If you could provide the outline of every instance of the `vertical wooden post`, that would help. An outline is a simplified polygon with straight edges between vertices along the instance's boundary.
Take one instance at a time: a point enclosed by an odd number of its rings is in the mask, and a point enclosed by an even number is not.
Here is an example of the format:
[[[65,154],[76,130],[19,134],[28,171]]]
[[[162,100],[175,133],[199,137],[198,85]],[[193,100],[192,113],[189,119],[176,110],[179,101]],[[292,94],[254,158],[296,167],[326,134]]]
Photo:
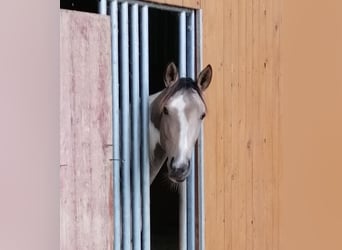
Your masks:
[[[113,245],[112,182],[112,135],[111,122],[112,118],[111,105],[111,84],[110,29],[109,17],[85,13],[69,11],[61,11],[60,18],[60,77],[61,81],[60,94],[60,213],[60,250],[89,249],[112,249]]]

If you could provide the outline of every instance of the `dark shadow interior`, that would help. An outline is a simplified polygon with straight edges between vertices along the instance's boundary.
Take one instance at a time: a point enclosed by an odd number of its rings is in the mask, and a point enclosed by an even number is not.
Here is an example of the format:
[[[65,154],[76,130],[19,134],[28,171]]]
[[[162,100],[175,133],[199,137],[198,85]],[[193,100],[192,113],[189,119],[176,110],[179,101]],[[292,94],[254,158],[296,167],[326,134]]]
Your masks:
[[[98,11],[98,0],[60,0],[60,8],[62,9],[66,9],[80,11],[86,12],[97,13]]]
[[[168,63],[173,62],[178,65],[179,52],[178,41],[178,13],[153,8],[149,8],[149,60],[150,94],[156,93],[164,88],[163,76]],[[166,168],[164,165],[162,170],[158,175],[151,187],[151,236],[152,250],[173,250],[178,249],[178,204],[179,196],[176,190],[171,188],[170,182],[166,176]],[[98,10],[98,0],[60,0],[60,8],[65,9],[96,13]]]
[[[149,67],[150,81],[150,94],[157,92],[164,88],[163,77],[166,67],[168,63],[173,62],[178,65],[179,58],[178,53],[179,49],[178,34],[178,14],[174,12],[166,11],[155,9],[149,8],[149,49],[150,63]]]

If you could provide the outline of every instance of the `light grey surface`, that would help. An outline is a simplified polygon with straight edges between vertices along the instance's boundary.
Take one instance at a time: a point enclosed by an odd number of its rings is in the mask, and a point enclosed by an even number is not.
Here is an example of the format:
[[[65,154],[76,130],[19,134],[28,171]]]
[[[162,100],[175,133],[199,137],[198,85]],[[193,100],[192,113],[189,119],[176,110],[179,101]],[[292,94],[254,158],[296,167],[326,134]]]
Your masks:
[[[179,210],[180,216],[179,221],[180,219],[179,226],[179,250],[186,250],[187,248],[187,207],[186,209],[187,193],[186,189],[187,185],[185,180],[180,186],[180,199],[179,206],[180,204]],[[179,67],[179,71],[180,77],[186,77],[186,12],[184,11],[179,14]]]
[[[130,133],[130,121],[129,98],[129,38],[128,15],[128,4],[124,2],[120,4],[120,33],[121,43],[120,50],[121,54],[120,61],[121,70],[120,74],[121,108],[121,142],[122,148],[121,152],[122,168],[122,193],[123,197],[122,212],[122,229],[123,239],[122,246],[123,250],[131,249],[131,194],[130,171],[130,140],[131,142]]]
[[[139,48],[139,18],[138,5],[134,4],[130,6],[130,47],[131,75],[131,84],[130,88],[131,92],[132,122],[131,126],[132,128],[132,148],[131,146],[132,154],[132,179],[133,191],[132,195],[133,211],[132,210],[133,218],[133,250],[141,250],[141,194],[140,155],[140,123],[140,101],[139,97],[140,81],[140,77]]]
[[[113,133],[113,197],[114,203],[113,210],[114,217],[114,250],[120,250],[121,246],[121,205],[120,172],[121,163],[120,156],[120,123],[119,116],[120,118],[119,101],[119,68],[118,55],[119,51],[118,46],[118,8],[116,0],[110,2],[111,25],[112,51],[112,91]]]
[[[142,210],[143,219],[142,242],[142,250],[150,250],[151,246],[150,223],[150,176],[149,153],[149,104],[148,100],[149,94],[149,50],[148,29],[149,25],[148,14],[149,10],[147,6],[143,6],[140,10],[141,14],[141,58],[141,63],[142,95],[141,93],[142,101],[142,106],[141,104],[142,112],[142,169],[142,197],[143,201]]]
[[[190,167],[191,171],[189,176],[187,179],[187,250],[195,250],[195,150],[193,150],[190,164],[192,165]],[[186,39],[186,43],[187,50],[186,48],[187,72],[187,76],[195,80],[195,39],[194,10],[192,12],[186,15],[186,29],[187,27],[186,34],[187,38]]]

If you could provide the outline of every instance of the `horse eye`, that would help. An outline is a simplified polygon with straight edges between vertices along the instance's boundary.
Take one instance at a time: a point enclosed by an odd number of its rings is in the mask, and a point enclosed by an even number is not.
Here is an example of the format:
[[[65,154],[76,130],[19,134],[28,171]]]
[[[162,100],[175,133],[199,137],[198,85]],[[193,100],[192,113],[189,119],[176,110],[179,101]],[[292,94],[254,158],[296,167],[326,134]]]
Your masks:
[[[169,113],[167,108],[165,106],[163,109],[163,113],[166,115],[170,114]]]
[[[200,118],[202,121],[205,117],[206,115],[207,114],[203,113]]]

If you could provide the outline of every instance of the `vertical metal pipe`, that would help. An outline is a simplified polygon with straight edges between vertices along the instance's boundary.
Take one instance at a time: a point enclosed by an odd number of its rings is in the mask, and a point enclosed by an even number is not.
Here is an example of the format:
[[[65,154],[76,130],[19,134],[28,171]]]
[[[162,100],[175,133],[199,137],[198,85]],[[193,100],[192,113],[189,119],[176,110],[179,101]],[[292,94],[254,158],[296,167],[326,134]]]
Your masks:
[[[102,15],[107,15],[107,0],[99,0],[98,7],[98,12]]]
[[[148,6],[144,5],[146,6],[141,7],[141,75],[141,93],[142,133],[142,196],[143,200],[142,211],[143,216],[142,245],[142,250],[150,250],[151,246],[150,239],[150,175],[149,152],[149,31]]]
[[[187,250],[195,250],[195,150],[193,150],[191,160],[190,162],[191,164],[190,168],[191,170],[189,177],[187,179]],[[194,22],[194,11],[188,14],[186,19],[187,25],[187,46],[186,50],[187,70],[187,76],[193,79],[195,78],[195,38],[194,27],[195,29]]]
[[[186,180],[180,186],[179,212],[179,250],[187,250],[187,214],[186,203],[187,197],[186,199],[187,194],[186,189]],[[180,77],[186,77],[186,12],[184,11],[179,14],[179,71]]]
[[[122,165],[122,189],[123,201],[122,214],[123,218],[122,222],[123,244],[123,250],[127,250],[131,248],[131,202],[130,197],[131,193],[130,180],[130,130],[129,132],[130,124],[129,95],[129,54],[128,9],[128,2],[122,2],[120,8],[120,23],[121,45],[120,49],[121,53],[120,61],[121,71],[120,77],[121,97],[121,141],[122,149],[121,153]]]
[[[198,206],[199,210],[198,214],[199,228],[199,250],[204,250],[205,246],[205,224],[204,201],[204,145],[203,126],[202,126],[200,134],[198,141],[198,177],[197,175],[198,181]],[[197,48],[196,54],[197,60],[197,73],[202,69],[202,45],[203,47],[202,40],[202,10],[196,10],[196,38],[197,44],[196,48]]]
[[[101,15],[106,15],[107,13],[107,0],[99,0],[98,5],[98,13],[103,14]]]
[[[141,190],[140,167],[140,124],[139,114],[140,114],[139,107],[140,109],[139,88],[139,23],[139,19],[138,4],[134,3],[131,7],[131,31],[131,35],[130,44],[131,54],[132,76],[131,92],[132,114],[132,167],[133,201],[133,250],[141,250]]]
[[[118,17],[117,0],[110,1],[111,27],[111,34],[112,66],[112,114],[113,124],[112,122],[113,130],[113,196],[114,204],[113,208],[114,220],[114,250],[120,250],[121,246],[121,207],[120,184],[120,168],[121,164],[120,155],[120,123],[119,116],[120,118],[119,103],[119,68],[118,55],[119,51],[118,44]]]

